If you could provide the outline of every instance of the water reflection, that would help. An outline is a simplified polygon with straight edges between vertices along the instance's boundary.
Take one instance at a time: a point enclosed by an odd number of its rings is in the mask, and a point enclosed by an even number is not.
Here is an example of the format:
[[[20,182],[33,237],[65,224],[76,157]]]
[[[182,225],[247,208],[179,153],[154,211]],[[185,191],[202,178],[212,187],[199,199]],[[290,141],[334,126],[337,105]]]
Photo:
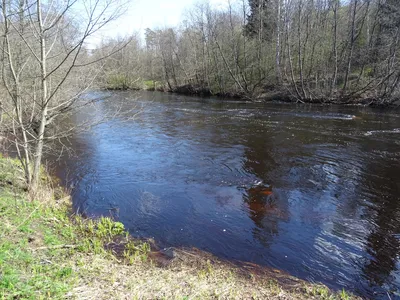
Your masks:
[[[264,246],[268,247],[273,240],[273,237],[279,235],[279,221],[288,220],[288,214],[287,210],[281,208],[282,204],[278,204],[279,202],[277,194],[272,191],[272,186],[266,187],[260,183],[249,188],[244,196],[244,201],[248,206],[249,212],[249,216],[253,221],[256,226],[253,230],[254,238],[260,241]]]
[[[386,288],[392,291],[398,291],[399,276],[400,234],[400,196],[399,165],[398,161],[393,161],[389,165],[387,162],[387,156],[380,156],[374,161],[370,161],[367,165],[367,169],[374,179],[364,182],[368,186],[368,190],[375,190],[380,192],[378,194],[370,196],[371,204],[369,214],[365,216],[371,218],[372,228],[366,240],[365,250],[370,255],[365,261],[363,268],[364,276],[369,282],[370,286],[378,285]],[[378,145],[384,152],[389,150],[394,146],[389,142]],[[386,155],[398,157],[395,152],[386,152]]]
[[[121,220],[134,235],[153,237],[163,245],[199,247],[226,258],[245,260],[278,268],[305,279],[320,281],[336,289],[349,288],[366,297],[386,297],[389,288],[394,296],[399,287],[400,181],[398,144],[394,136],[400,125],[400,118],[396,113],[386,114],[367,109],[328,107],[226,103],[158,93],[145,93],[138,98],[128,93],[116,93],[110,101],[104,101],[98,113],[120,109],[127,112],[140,106],[142,111],[135,119],[114,118],[84,134],[78,134],[72,141],[77,154],[75,159],[64,158],[73,182],[77,182],[74,195],[75,208],[90,215],[112,214]]]

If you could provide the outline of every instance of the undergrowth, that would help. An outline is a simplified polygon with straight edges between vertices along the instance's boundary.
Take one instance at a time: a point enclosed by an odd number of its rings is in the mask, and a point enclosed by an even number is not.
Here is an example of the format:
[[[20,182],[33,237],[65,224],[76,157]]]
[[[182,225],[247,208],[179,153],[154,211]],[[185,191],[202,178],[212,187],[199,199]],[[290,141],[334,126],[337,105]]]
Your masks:
[[[85,219],[77,215],[70,215],[70,207],[66,202],[58,203],[53,199],[45,201],[38,199],[28,202],[26,194],[19,186],[14,186],[14,182],[21,176],[21,172],[18,161],[6,158],[0,157],[0,218],[2,222],[0,229],[0,299],[44,299],[61,297],[77,283],[79,276],[79,269],[84,266],[84,261],[69,259],[77,254],[96,254],[108,259],[115,259],[112,247],[106,250],[108,244],[117,239],[119,244],[127,245],[125,259],[126,263],[132,263],[136,260],[146,261],[150,246],[144,242],[139,242],[133,247],[134,242],[125,230],[124,225],[109,218],[103,217],[97,220]]]
[[[22,195],[16,195],[4,189],[0,194],[0,215],[3,225],[0,230],[0,294],[3,299],[44,299],[61,297],[74,286],[79,277],[79,268],[84,267],[84,261],[71,260],[77,253],[84,254],[96,254],[108,259],[115,259],[112,249],[106,250],[104,246],[118,238],[119,242],[127,244],[125,259],[127,263],[133,263],[136,259],[146,260],[151,247],[146,243],[134,243],[125,231],[122,223],[115,222],[109,218],[101,218],[97,220],[86,220],[79,216],[69,217],[69,209],[66,205],[54,206],[45,205],[38,201],[27,202]]]

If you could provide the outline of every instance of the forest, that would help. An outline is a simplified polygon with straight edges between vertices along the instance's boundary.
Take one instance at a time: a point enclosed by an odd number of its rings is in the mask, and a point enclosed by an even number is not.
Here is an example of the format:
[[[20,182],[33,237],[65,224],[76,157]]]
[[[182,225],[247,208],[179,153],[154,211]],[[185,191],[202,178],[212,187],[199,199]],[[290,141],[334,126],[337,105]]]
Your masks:
[[[400,70],[399,62],[400,14],[400,2],[395,0],[244,0],[232,2],[224,9],[216,9],[206,2],[201,2],[188,10],[180,25],[175,28],[146,29],[144,44],[138,36],[128,38],[131,42],[106,62],[99,83],[111,89],[142,88],[145,81],[145,87],[190,94],[227,96],[253,100],[273,100],[324,103],[356,103],[386,105],[398,101]],[[123,41],[116,39],[103,42],[100,48],[114,47]]]

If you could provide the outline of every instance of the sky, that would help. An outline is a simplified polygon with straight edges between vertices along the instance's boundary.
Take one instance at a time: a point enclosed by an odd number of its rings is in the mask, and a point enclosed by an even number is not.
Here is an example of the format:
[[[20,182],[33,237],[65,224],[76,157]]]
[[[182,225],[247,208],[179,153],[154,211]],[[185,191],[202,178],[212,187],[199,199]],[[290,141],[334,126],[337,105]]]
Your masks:
[[[146,28],[160,28],[177,26],[183,18],[185,10],[190,9],[194,4],[199,2],[199,0],[130,0],[129,6],[127,12],[116,21],[108,26],[107,30],[103,30],[96,38],[97,43],[103,38],[112,37],[123,37],[131,34],[134,32],[139,32],[142,37]],[[226,7],[229,0],[208,0],[213,7],[220,8]],[[92,43],[96,43],[93,40]]]

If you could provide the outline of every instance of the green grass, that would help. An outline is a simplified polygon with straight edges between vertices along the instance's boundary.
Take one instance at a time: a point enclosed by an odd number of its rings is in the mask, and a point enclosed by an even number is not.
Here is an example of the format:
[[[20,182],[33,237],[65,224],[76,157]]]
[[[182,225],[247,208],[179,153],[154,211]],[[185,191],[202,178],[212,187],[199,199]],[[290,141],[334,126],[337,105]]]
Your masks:
[[[0,209],[3,215],[4,225],[0,230],[0,251],[1,255],[0,260],[0,293],[3,299],[14,299],[18,298],[27,299],[45,299],[51,297],[57,298],[65,294],[74,282],[75,278],[73,272],[68,272],[65,270],[72,270],[72,263],[66,265],[65,251],[35,250],[35,247],[59,242],[56,227],[45,228],[46,224],[43,220],[50,212],[45,210],[41,211],[37,209],[40,204],[36,202],[28,202],[19,197],[15,200],[15,196],[3,190],[0,195]],[[39,237],[38,232],[43,232],[45,236]]]
[[[155,90],[156,82],[153,80],[146,80],[145,82],[144,80],[144,85],[146,90],[150,90],[151,91]]]
[[[80,274],[76,271],[80,261],[70,258],[80,254],[95,253],[107,259],[113,256],[112,249],[105,250],[106,245],[118,238],[120,243],[130,245],[132,241],[127,234],[122,223],[115,222],[109,218],[101,218],[97,220],[86,220],[79,216],[70,216],[70,207],[65,202],[57,205],[52,196],[50,200],[54,203],[44,203],[42,198],[29,202],[25,193],[18,185],[14,187],[14,182],[21,176],[22,172],[18,161],[0,157],[0,211],[0,216],[2,223],[0,230],[0,299],[37,299],[62,298],[79,280]],[[150,249],[147,243],[138,243],[138,249],[131,249],[126,258],[131,263],[139,256],[145,257]]]
[[[11,183],[15,184],[16,183],[21,183],[21,178],[23,178],[22,168],[21,164],[18,160],[5,158],[0,153],[0,187],[6,185],[10,185]]]
[[[27,202],[21,195],[16,195],[4,189],[0,194],[0,213],[4,223],[0,231],[0,299],[37,299],[62,298],[66,292],[71,290],[78,281],[80,274],[75,271],[80,262],[70,258],[78,254],[85,254],[94,253],[109,260],[113,255],[112,250],[105,250],[105,246],[119,237],[119,243],[127,243],[125,258],[127,262],[132,263],[139,258],[143,261],[150,250],[148,243],[133,242],[126,234],[122,223],[115,222],[108,218],[102,218],[98,220],[85,220],[78,216],[69,217],[69,208],[65,205],[49,207],[38,201]]]
[[[141,82],[138,78],[132,77],[128,75],[124,74],[111,74],[113,75],[109,75],[106,79],[105,86],[106,89],[115,90],[138,90],[142,89],[142,86],[140,86]]]

